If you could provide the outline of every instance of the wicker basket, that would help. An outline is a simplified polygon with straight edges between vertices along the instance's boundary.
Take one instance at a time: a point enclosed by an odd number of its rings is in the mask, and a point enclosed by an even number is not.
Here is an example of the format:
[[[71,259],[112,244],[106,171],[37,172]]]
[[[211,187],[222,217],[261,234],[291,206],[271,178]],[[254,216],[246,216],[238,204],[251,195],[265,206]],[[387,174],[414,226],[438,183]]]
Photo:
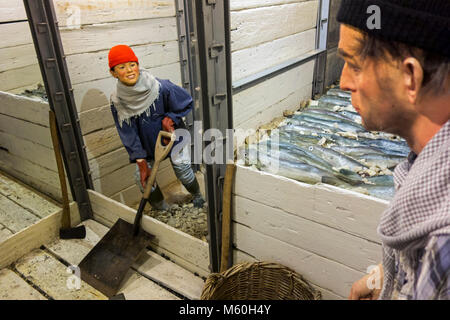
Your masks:
[[[202,300],[321,300],[321,293],[313,288],[305,281],[301,275],[286,267],[277,263],[267,262],[255,262],[238,264],[221,273],[214,273],[209,275],[205,283],[201,297]]]

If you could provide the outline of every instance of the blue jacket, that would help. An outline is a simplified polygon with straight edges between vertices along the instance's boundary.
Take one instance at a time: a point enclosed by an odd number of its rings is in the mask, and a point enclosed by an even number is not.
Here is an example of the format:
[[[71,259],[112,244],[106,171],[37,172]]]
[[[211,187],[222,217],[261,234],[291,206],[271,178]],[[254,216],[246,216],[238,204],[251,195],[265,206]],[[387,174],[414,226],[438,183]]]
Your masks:
[[[156,79],[161,83],[159,96],[155,102],[155,110],[151,107],[151,113],[148,117],[145,112],[140,115],[131,118],[131,126],[124,122],[121,128],[118,122],[118,117],[116,108],[111,103],[111,110],[120,138],[128,153],[130,162],[136,162],[136,159],[144,158],[150,161],[154,159],[154,153],[157,137],[162,127],[162,120],[167,116],[173,120],[176,128],[184,126],[182,118],[190,112],[193,108],[193,100],[189,93],[184,89],[167,80]],[[181,141],[176,141],[175,144],[179,143]]]

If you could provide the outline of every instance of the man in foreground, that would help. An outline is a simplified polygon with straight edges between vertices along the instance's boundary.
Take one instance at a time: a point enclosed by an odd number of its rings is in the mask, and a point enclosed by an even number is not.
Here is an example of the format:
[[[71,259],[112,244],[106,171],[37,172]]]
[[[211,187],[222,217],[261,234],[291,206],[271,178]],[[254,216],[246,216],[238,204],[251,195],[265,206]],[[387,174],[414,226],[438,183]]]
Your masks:
[[[363,119],[363,124],[367,130],[388,132],[404,137],[412,151],[406,160],[397,166],[394,172],[396,194],[381,218],[378,230],[383,246],[383,260],[380,266],[382,288],[372,288],[368,282],[370,275],[363,277],[353,285],[348,299],[450,299],[450,293],[450,67],[450,2],[446,0],[379,0],[370,2],[358,0],[343,0],[337,17],[341,25],[338,53],[345,61],[340,85],[343,90],[351,91],[353,105]],[[376,28],[371,22],[375,18],[381,22]],[[379,18],[367,12],[379,13]]]

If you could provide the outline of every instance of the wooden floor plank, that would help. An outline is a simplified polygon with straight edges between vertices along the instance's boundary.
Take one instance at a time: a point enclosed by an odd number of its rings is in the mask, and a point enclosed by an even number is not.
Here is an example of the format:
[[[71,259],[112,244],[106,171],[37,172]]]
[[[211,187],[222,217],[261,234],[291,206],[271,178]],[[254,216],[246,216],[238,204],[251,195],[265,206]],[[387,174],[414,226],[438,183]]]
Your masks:
[[[5,240],[13,234],[13,233],[2,225],[0,223],[0,242],[4,241]]]
[[[137,270],[151,279],[168,287],[173,290],[182,294],[189,299],[194,300],[199,300],[201,295],[204,284],[203,280],[185,269],[169,261],[157,254],[149,250],[146,254],[142,254],[133,266]]]
[[[130,269],[118,293],[123,293],[127,301],[128,300],[179,300],[179,298],[150,280],[138,273]]]
[[[79,289],[68,286],[68,281],[70,284],[70,278],[75,276],[68,271],[66,266],[48,253],[40,249],[36,249],[19,260],[15,263],[14,267],[21,275],[25,277],[49,296],[57,300],[107,300],[107,297],[86,283],[81,281]]]
[[[0,172],[0,193],[21,206],[31,211],[36,215],[42,218],[60,210],[59,206],[46,199],[42,196],[32,190],[28,188],[8,177]]]
[[[93,220],[87,220],[82,223],[86,228],[86,239],[78,239],[64,240],[58,239],[46,246],[51,253],[73,265],[78,265],[82,260],[104,235],[108,232],[108,228]],[[175,300],[179,298],[160,286],[152,281],[130,269],[118,293],[123,293],[127,300],[143,300],[147,299],[156,300]]]
[[[9,269],[5,268],[5,269],[0,270],[0,300],[47,300],[42,294],[31,286],[24,280],[18,275]]]
[[[36,216],[24,208],[20,206],[6,197],[0,194],[0,223],[2,224],[10,230],[15,233],[20,231],[33,224],[39,221],[39,217]]]

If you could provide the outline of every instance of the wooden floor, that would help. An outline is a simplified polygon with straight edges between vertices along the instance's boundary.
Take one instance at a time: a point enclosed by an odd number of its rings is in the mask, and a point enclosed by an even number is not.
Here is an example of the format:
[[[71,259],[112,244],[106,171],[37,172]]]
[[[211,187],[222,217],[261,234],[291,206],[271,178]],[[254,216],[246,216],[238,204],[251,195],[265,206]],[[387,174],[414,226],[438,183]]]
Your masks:
[[[68,300],[99,300],[108,299],[104,295],[74,275],[72,271],[76,266],[104,235],[109,230],[105,226],[93,220],[87,220],[82,223],[86,228],[87,235],[85,239],[75,240],[65,240],[57,239],[47,245],[43,246],[28,253],[7,267],[0,270],[0,300],[43,300],[47,299]],[[158,300],[199,299],[205,281],[190,272],[149,250],[141,255],[128,273],[119,291],[128,300]],[[58,205],[39,195],[32,190],[0,173],[0,244],[28,227],[37,223],[43,218],[61,209]]]
[[[1,172],[0,173],[0,241],[4,240],[13,234],[15,234],[57,211],[61,209],[61,206],[49,199],[37,193],[28,187],[22,184]]]

